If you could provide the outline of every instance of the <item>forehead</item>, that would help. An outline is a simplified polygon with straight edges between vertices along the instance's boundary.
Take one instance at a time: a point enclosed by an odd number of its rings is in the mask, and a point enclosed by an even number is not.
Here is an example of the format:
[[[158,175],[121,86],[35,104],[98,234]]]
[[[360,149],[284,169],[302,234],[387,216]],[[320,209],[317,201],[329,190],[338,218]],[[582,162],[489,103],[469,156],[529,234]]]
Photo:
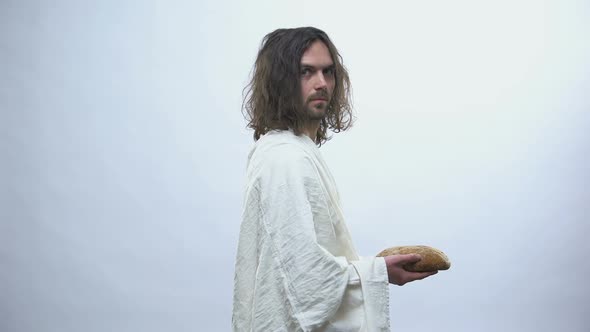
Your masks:
[[[308,65],[316,67],[327,67],[333,65],[332,57],[328,48],[322,41],[316,39],[304,53],[301,59],[301,65]]]

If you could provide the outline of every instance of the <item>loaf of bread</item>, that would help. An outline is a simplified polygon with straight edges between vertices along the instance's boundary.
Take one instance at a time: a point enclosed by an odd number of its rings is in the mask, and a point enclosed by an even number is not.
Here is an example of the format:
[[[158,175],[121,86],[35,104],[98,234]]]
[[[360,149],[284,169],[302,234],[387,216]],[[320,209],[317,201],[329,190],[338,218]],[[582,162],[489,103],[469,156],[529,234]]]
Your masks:
[[[398,246],[385,249],[376,256],[383,257],[391,255],[404,254],[419,254],[422,258],[421,260],[415,263],[407,264],[404,267],[405,270],[413,272],[426,272],[442,270],[446,270],[450,268],[451,263],[447,256],[441,251],[432,247],[421,245],[416,245],[412,246]]]

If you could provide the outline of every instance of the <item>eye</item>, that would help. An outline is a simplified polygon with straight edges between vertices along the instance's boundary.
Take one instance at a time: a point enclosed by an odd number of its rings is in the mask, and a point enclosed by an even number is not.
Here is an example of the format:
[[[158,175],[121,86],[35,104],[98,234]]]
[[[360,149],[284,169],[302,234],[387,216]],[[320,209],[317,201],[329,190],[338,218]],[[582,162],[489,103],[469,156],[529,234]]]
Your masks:
[[[324,69],[324,71],[323,71],[325,75],[328,75],[333,76],[335,72],[334,68],[332,67]]]
[[[306,76],[310,74],[311,72],[310,68],[303,68],[301,71],[301,75],[304,76]]]

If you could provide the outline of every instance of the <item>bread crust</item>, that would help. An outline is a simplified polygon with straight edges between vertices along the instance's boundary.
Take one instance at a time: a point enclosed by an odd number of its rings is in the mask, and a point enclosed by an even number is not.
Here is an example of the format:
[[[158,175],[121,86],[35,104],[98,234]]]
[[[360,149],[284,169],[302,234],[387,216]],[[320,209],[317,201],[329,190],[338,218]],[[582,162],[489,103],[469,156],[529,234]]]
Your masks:
[[[428,272],[442,270],[448,270],[451,265],[450,261],[446,255],[441,251],[433,247],[422,245],[413,245],[411,246],[397,246],[386,249],[377,254],[377,257],[383,257],[391,255],[404,254],[418,254],[423,258],[418,262],[404,265],[404,269],[413,272]]]

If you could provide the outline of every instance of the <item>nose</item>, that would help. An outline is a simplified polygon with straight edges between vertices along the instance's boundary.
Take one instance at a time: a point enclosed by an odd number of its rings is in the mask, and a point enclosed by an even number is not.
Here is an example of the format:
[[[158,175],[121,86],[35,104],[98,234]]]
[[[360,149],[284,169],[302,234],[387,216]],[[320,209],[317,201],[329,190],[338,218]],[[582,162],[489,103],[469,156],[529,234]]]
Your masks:
[[[326,89],[327,87],[327,85],[326,80],[322,71],[318,71],[316,80],[314,88],[317,90]]]

